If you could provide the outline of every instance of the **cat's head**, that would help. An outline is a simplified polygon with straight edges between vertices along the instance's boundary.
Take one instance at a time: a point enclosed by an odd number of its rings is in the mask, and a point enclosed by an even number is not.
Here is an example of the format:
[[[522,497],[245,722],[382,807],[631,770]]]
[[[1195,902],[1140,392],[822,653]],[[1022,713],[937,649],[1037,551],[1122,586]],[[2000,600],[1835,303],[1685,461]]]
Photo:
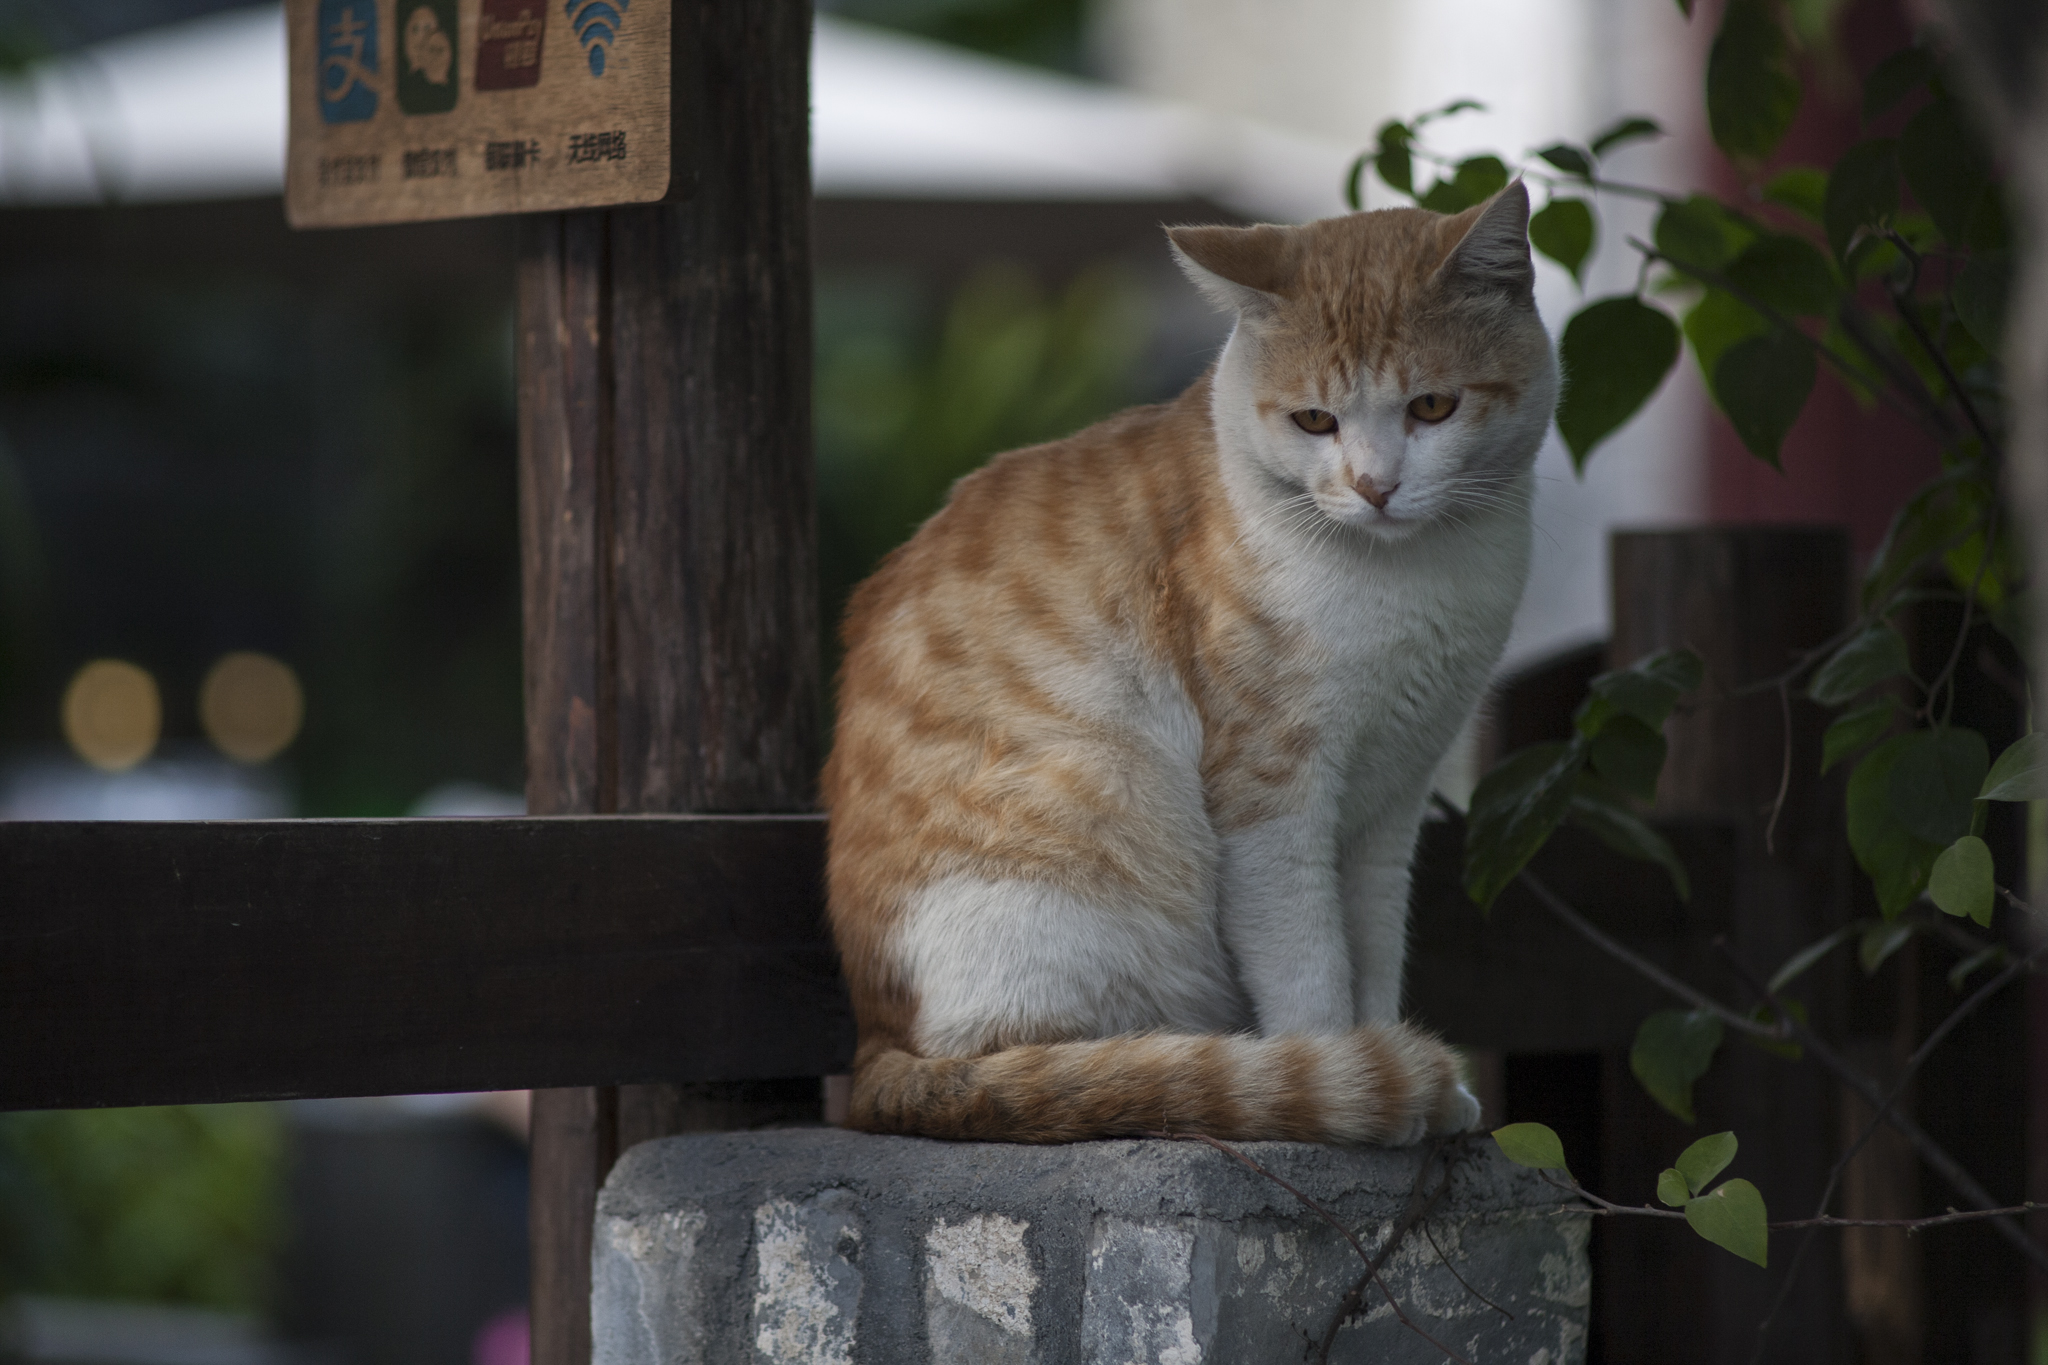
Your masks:
[[[1305,496],[1331,520],[1377,535],[1396,536],[1514,497],[1550,422],[1559,384],[1552,346],[1533,303],[1526,192],[1519,180],[1479,206],[1450,217],[1415,208],[1362,212],[1292,227],[1180,227],[1167,230],[1180,263],[1204,294],[1239,318],[1216,374],[1218,433],[1228,459],[1248,459],[1255,477],[1286,496]]]

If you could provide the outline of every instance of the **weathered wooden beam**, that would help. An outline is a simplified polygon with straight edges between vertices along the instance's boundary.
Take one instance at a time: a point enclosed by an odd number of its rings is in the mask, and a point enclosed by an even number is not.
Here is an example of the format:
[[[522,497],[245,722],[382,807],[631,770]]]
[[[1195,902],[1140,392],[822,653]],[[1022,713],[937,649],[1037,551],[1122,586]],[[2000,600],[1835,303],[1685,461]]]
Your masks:
[[[426,821],[0,823],[0,1108],[64,1107],[550,1086],[763,1080],[843,1071],[851,1058],[851,1024],[823,920],[821,816],[632,816]],[[1416,1013],[1456,1042],[1530,1052],[1624,1047],[1643,1014],[1665,1003],[1648,983],[1591,952],[1515,889],[1485,918],[1459,888],[1456,832],[1430,824],[1418,855],[1409,997]],[[1666,967],[1713,980],[1710,938],[1727,927],[1733,833],[1724,824],[1679,821],[1664,828],[1694,871],[1694,900],[1680,904],[1657,868],[1625,862],[1568,829],[1538,861],[1538,871],[1593,919]],[[597,1136],[617,1120],[584,1118]]]
[[[416,821],[0,822],[0,1109],[66,1107],[815,1075],[846,1069],[853,1029],[821,913],[823,819],[814,816],[658,817]]]

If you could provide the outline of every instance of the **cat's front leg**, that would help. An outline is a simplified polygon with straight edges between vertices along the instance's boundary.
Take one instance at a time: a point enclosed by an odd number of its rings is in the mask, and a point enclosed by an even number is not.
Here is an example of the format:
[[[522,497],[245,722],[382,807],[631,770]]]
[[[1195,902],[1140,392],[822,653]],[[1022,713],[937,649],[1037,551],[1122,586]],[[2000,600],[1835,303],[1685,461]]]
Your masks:
[[[1352,966],[1354,1015],[1358,1024],[1393,1024],[1401,1019],[1413,851],[1422,816],[1421,802],[1414,802],[1411,810],[1372,822],[1346,842],[1339,855],[1340,898],[1348,925]]]
[[[1285,816],[1222,836],[1219,925],[1264,1034],[1341,1032],[1353,1025],[1352,969],[1340,905],[1328,820],[1305,815]]]

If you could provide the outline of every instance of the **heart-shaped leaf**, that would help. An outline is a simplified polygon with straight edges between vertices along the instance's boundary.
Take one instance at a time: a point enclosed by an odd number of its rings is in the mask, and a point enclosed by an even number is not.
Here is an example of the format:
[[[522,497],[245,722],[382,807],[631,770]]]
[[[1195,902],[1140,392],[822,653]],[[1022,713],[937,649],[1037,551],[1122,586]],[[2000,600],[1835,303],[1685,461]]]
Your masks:
[[[1802,411],[1817,379],[1817,364],[1812,346],[1803,336],[1783,327],[1766,334],[1747,338],[1729,347],[1716,364],[1711,387],[1715,397],[1748,451],[1776,469],[1781,445]]]
[[[1641,116],[1629,116],[1620,120],[1591,139],[1590,150],[1596,157],[1626,143],[1664,136],[1666,132],[1655,120]]]
[[[1860,761],[1850,776],[1846,796],[1849,841],[1859,865],[1871,879],[1885,918],[1895,917],[1918,897],[1943,846],[1917,837],[1896,819],[1890,800],[1890,785],[1895,763],[1915,735],[1899,735],[1880,744]]]
[[[1733,1132],[1723,1132],[1702,1137],[1687,1147],[1674,1163],[1688,1185],[1690,1194],[1698,1195],[1729,1165],[1737,1153],[1740,1144]]]
[[[2024,801],[2048,798],[2048,733],[2038,731],[2021,737],[2002,753],[1986,775],[1978,799],[2006,801]]]
[[[1569,1173],[1559,1137],[1554,1130],[1541,1123],[1525,1122],[1505,1126],[1493,1131],[1491,1135],[1499,1148],[1508,1159],[1520,1165],[1540,1170],[1557,1170]]]
[[[1682,1208],[1693,1196],[1682,1173],[1674,1168],[1667,1168],[1659,1174],[1657,1185],[1657,1196],[1662,1203],[1674,1208]]]
[[[1880,623],[1868,627],[1843,645],[1817,670],[1809,682],[1808,697],[1825,706],[1837,706],[1846,703],[1870,687],[1907,672],[1909,662],[1906,644],[1902,636],[1890,626]]]
[[[1582,178],[1590,178],[1594,170],[1592,158],[1586,150],[1563,142],[1539,150],[1536,155],[1557,169]]]
[[[1732,1179],[1708,1194],[1689,1201],[1684,1210],[1688,1224],[1703,1238],[1761,1267],[1767,1267],[1768,1217],[1763,1198],[1754,1185],[1744,1179]]]
[[[1765,0],[1731,0],[1709,54],[1706,84],[1709,124],[1714,141],[1722,150],[1735,157],[1761,159],[1770,155],[1791,125],[1802,94],[1777,6]]]
[[[1597,300],[1574,316],[1565,329],[1559,353],[1568,380],[1555,417],[1577,470],[1581,470],[1593,449],[1629,419],[1654,393],[1677,360],[1680,333],[1668,315],[1630,295]]]
[[[1593,215],[1586,201],[1575,198],[1556,198],[1530,218],[1528,226],[1530,242],[1536,249],[1568,270],[1576,281],[1582,282],[1582,267],[1593,246],[1595,229]]]
[[[1532,746],[1509,757],[1485,776],[1474,792],[1470,807],[1465,850],[1464,877],[1467,892],[1480,907],[1489,909],[1502,890],[1541,847],[1571,810],[1573,781],[1585,762],[1580,747],[1554,743]]]
[[[1725,269],[1730,283],[1748,296],[1787,315],[1831,316],[1843,289],[1824,253],[1803,238],[1775,233],[1752,242]]]
[[[1969,918],[1984,927],[1989,927],[1995,907],[1996,890],[1993,858],[1984,840],[1973,835],[1964,835],[1942,852],[1933,865],[1928,887],[1928,895],[1945,914]]]
[[[1630,1068],[1649,1095],[1670,1112],[1689,1124],[1696,1121],[1692,1098],[1693,1085],[1706,1072],[1723,1038],[1723,1025],[1718,1017],[1703,1011],[1664,1010],[1649,1015],[1639,1028],[1630,1053]]]

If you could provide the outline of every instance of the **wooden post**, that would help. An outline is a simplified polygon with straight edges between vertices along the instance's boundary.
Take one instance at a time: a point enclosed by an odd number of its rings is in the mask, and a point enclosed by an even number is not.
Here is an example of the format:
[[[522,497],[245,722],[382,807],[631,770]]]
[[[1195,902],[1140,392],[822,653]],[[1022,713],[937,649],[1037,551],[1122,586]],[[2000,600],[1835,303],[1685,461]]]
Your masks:
[[[1776,675],[1847,623],[1850,591],[1848,535],[1838,528],[1751,527],[1615,534],[1612,544],[1614,610],[1613,661],[1618,667],[1664,647],[1689,646],[1704,658],[1707,676],[1695,702],[1666,725],[1670,751],[1659,792],[1659,814],[1727,819],[1737,828],[1732,906],[1725,932],[1733,951],[1761,974],[1849,919],[1850,873],[1837,778],[1819,777],[1821,708],[1771,689],[1742,694],[1741,689]],[[1690,1131],[1645,1098],[1620,1054],[1604,1066],[1602,1172],[1616,1199],[1639,1202],[1653,1192],[1657,1173],[1694,1136],[1734,1129],[1743,1147],[1731,1174],[1753,1179],[1781,1218],[1809,1213],[1837,1152],[1836,1090],[1823,1071],[1768,1055],[1731,1037],[1696,1097],[1700,1124]],[[1685,1339],[1699,1361],[1747,1362],[1789,1256],[1790,1239],[1780,1239],[1767,1273],[1698,1241],[1632,1220],[1606,1220],[1603,1254],[1596,1258],[1606,1359],[1649,1359]],[[1794,1296],[1776,1318],[1766,1360],[1819,1362],[1843,1358],[1839,1251],[1819,1245],[1808,1257]],[[1839,1016],[1839,975],[1824,967],[1802,980],[1798,994],[1826,1032]],[[1744,987],[1728,974],[1708,983],[1726,999],[1744,999]]]
[[[537,814],[798,811],[814,806],[819,711],[810,391],[809,5],[782,0],[678,0],[673,14],[677,203],[536,217],[525,222],[518,273],[521,489],[530,810]],[[586,1365],[590,1357],[589,1268],[594,1193],[620,1150],[645,1137],[709,1126],[742,1127],[816,1108],[816,1080],[795,1086],[629,1086],[537,1092],[533,1128],[533,1359],[536,1365]]]

